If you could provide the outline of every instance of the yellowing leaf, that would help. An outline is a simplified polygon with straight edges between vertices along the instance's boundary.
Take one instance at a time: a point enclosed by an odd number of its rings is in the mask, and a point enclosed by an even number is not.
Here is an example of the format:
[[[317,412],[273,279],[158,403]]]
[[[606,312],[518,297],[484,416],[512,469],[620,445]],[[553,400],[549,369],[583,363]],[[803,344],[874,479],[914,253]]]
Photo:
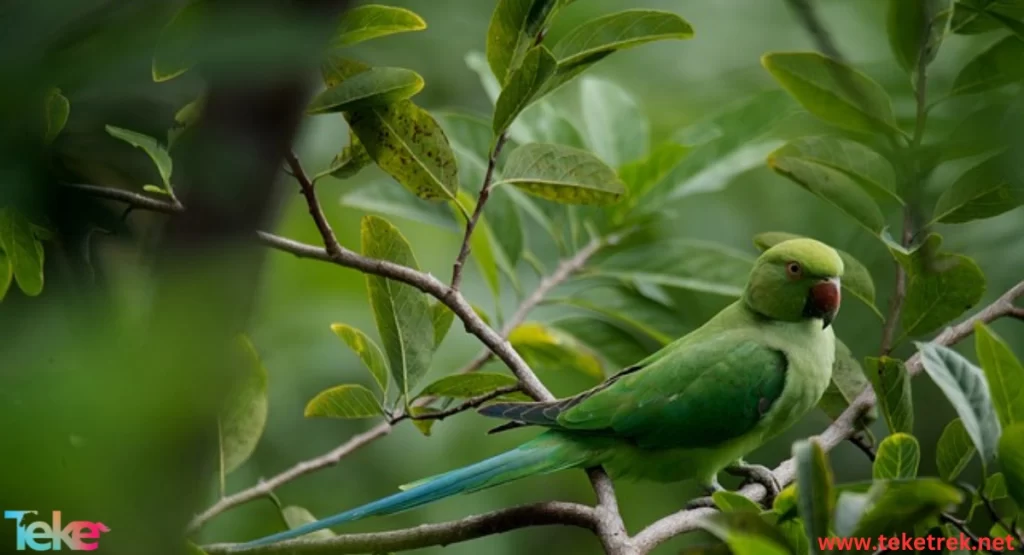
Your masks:
[[[350,111],[368,107],[386,105],[412,96],[421,91],[424,85],[422,77],[414,71],[402,68],[382,67],[374,67],[357,74],[322,92],[314,98],[307,109],[307,113],[311,115]]]
[[[281,514],[289,529],[294,529],[304,525],[315,522],[317,518],[305,508],[297,506],[289,506],[281,509]],[[306,539],[325,539],[334,537],[334,533],[328,529],[325,529],[307,534],[299,537]]]
[[[388,387],[388,376],[389,370],[388,365],[380,349],[374,341],[361,331],[348,325],[335,323],[331,325],[332,331],[347,344],[350,349],[357,355],[369,371],[380,388],[382,392],[386,394]]]
[[[430,396],[460,398],[470,398],[487,394],[497,389],[507,387],[514,386],[519,382],[512,376],[503,374],[479,372],[464,374],[457,374],[444,377],[426,386],[416,397],[424,397]]]
[[[323,391],[310,400],[305,409],[304,417],[321,417],[351,419],[371,418],[383,414],[381,406],[372,392],[363,386],[352,384],[347,384],[334,387]]]
[[[571,370],[579,372],[597,379],[603,379],[603,372],[600,361],[594,354],[580,344],[571,336],[561,331],[536,322],[527,322],[515,328],[508,337],[512,345],[532,367],[539,369],[548,369],[558,371]]]
[[[427,27],[426,22],[419,16],[413,12],[406,9],[390,6],[370,4],[354,7],[344,11],[334,36],[331,41],[332,47],[350,46],[367,40],[399,33],[422,30]]]

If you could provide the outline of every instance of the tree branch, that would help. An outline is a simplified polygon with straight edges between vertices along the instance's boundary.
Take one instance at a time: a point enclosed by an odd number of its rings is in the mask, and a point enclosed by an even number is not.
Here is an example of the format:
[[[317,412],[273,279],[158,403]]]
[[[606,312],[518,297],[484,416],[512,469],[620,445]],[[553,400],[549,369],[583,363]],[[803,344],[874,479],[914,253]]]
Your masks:
[[[595,510],[585,505],[561,502],[548,502],[504,509],[449,522],[423,525],[407,529],[374,533],[346,534],[327,539],[297,539],[249,549],[245,553],[255,555],[293,555],[330,553],[334,555],[370,553],[410,550],[431,546],[443,546],[528,527],[553,525],[574,526],[594,531],[598,528]],[[215,544],[202,547],[210,555],[230,553],[234,544]]]
[[[314,184],[309,178],[294,151],[287,151],[285,159],[300,186],[302,194],[306,200],[309,212],[323,240],[327,253],[333,256],[340,252],[341,247],[327,219],[317,198]]]
[[[489,157],[488,164],[483,180],[478,200],[472,214],[468,219],[466,223],[464,236],[459,253],[454,263],[451,284],[451,291],[458,291],[461,284],[463,266],[471,251],[471,238],[481,216],[493,185],[493,177],[498,158],[507,140],[507,133],[502,133],[497,139]]]
[[[700,519],[714,513],[714,509],[700,508],[675,513],[653,523],[634,537],[632,543],[641,553],[645,553],[669,539],[685,532],[697,529]],[[976,322],[988,323],[1001,317],[1011,315],[1015,310],[1014,301],[1024,295],[1024,281],[1021,281],[985,308],[957,325],[947,328],[931,341],[936,344],[953,345],[972,334]],[[856,432],[856,423],[862,414],[878,402],[871,387],[865,389],[827,429],[814,438],[825,451],[829,451]],[[795,479],[795,463],[793,459],[786,459],[772,471],[781,485],[787,485]],[[765,498],[766,490],[759,484],[749,484],[738,492],[759,504]],[[920,354],[916,354],[906,361],[906,368],[912,377],[923,370]]]
[[[333,450],[318,457],[301,462],[287,470],[246,490],[222,498],[205,511],[193,518],[186,530],[188,534],[195,533],[212,518],[232,508],[269,495],[277,488],[304,475],[335,465],[345,457],[371,442],[390,433],[392,426],[387,422],[382,422],[369,430],[353,437]]]

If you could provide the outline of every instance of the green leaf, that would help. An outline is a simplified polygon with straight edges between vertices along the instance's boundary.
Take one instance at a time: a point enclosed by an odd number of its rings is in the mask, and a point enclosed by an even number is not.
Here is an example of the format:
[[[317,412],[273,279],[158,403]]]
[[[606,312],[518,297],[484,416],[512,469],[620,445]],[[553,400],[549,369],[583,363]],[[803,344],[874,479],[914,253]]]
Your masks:
[[[940,477],[947,482],[953,482],[967,466],[976,453],[976,449],[961,420],[957,417],[947,425],[940,436],[936,450],[936,463]]]
[[[805,524],[808,539],[813,549],[817,544],[817,538],[827,537],[832,511],[833,488],[832,475],[824,452],[819,444],[813,441],[801,440],[793,444],[793,455],[796,465],[796,473],[797,501],[799,513]]]
[[[902,532],[912,533],[914,526],[956,506],[964,500],[961,491],[955,487],[933,478],[920,478],[913,480],[885,481],[874,482],[867,494],[857,494],[845,493],[842,497],[853,495],[861,495],[868,503],[860,505],[867,510],[858,520],[851,533],[837,528],[837,533],[854,537],[876,537],[881,534],[892,535]]]
[[[762,516],[754,512],[746,511],[732,511],[716,513],[699,519],[696,524],[701,528],[727,543],[733,555],[783,555],[787,553],[788,540],[779,529],[770,523]]]
[[[570,204],[609,204],[617,201],[625,191],[623,184],[612,169],[588,152],[565,146],[533,143],[522,146],[512,152],[505,166],[502,178],[496,185],[505,184],[512,185],[530,194],[556,202]]]
[[[10,259],[2,249],[3,245],[2,235],[0,237],[0,301],[3,300],[12,283],[14,278],[13,265]]]
[[[654,41],[670,39],[686,40],[693,37],[693,30],[689,23],[675,13],[657,10],[636,9],[622,11],[597,18],[580,25],[568,33],[552,48],[552,52],[558,60],[560,66],[574,66],[584,63],[593,63],[614,52]]]
[[[326,87],[330,88],[338,86],[346,80],[351,78],[359,74],[370,70],[371,66],[365,63],[342,56],[332,52],[321,65],[321,76]]]
[[[999,463],[1005,478],[1007,491],[1019,506],[1024,507],[1024,423],[1015,423],[1004,431],[999,443]]]
[[[927,334],[943,326],[964,313],[979,302],[985,291],[985,277],[976,263],[964,255],[945,253],[936,253],[929,257],[925,251],[919,251],[919,255],[913,256],[913,266],[908,272],[907,292],[901,317],[901,324],[904,336]]]
[[[580,105],[582,113],[587,115],[583,120],[586,142],[592,151],[608,165],[616,168],[627,162],[639,159],[646,155],[649,147],[650,130],[648,121],[639,104],[627,91],[610,81],[603,79],[589,77],[582,80],[580,84]]]
[[[965,172],[948,188],[940,195],[934,210],[933,222],[960,223],[997,216],[1024,204],[1024,189],[1011,184],[1008,170],[1010,163],[1006,155],[998,155],[989,158]]]
[[[407,189],[423,199],[454,199],[459,187],[457,166],[454,154],[442,129],[430,114],[408,101],[400,101],[391,105],[366,108],[351,112],[348,117],[349,125],[376,164]]]
[[[350,419],[372,418],[382,414],[383,410],[375,395],[368,389],[360,385],[352,384],[338,386],[322,391],[309,401],[305,408],[304,416],[308,418],[319,417]]]
[[[570,31],[551,49],[558,62],[558,73],[547,90],[552,90],[565,83],[612,53],[655,41],[672,39],[685,40],[693,37],[693,30],[689,23],[674,13],[655,10],[627,10],[592,19]]]
[[[417,398],[432,396],[456,398],[470,398],[488,394],[499,388],[515,386],[519,381],[512,376],[497,373],[475,372],[466,374],[457,374],[444,377],[428,385],[418,394]]]
[[[885,200],[894,200],[902,204],[902,200],[897,193],[897,180],[896,173],[892,165],[884,156],[860,143],[836,137],[826,136],[815,136],[795,139],[773,153],[773,157],[794,157],[814,162],[842,172],[852,179],[876,199]]]
[[[799,108],[784,91],[771,90],[740,101],[709,117],[699,120],[676,133],[672,141],[688,151],[665,175],[643,193],[643,198],[638,202],[640,214],[657,214],[662,211],[666,200],[674,201],[697,194],[722,190],[738,176],[754,168],[763,166],[766,155],[780,145],[780,141],[770,137],[770,133],[783,121],[799,112]]]
[[[424,81],[418,73],[404,68],[384,67],[373,67],[366,71],[361,72],[322,92],[315,97],[307,108],[307,114],[314,115],[349,111],[388,104],[412,97],[423,89]]]
[[[433,426],[438,420],[436,419],[413,419],[412,423],[423,436],[429,437]],[[434,411],[430,408],[419,406],[409,406],[407,409],[409,413],[414,416],[419,416],[432,413]],[[403,486],[400,486],[400,489],[407,489]]]
[[[913,431],[914,417],[911,392],[910,377],[902,361],[886,357],[877,358],[869,357],[865,359],[864,370],[876,393],[881,410],[891,433],[905,433],[910,435]]]
[[[600,318],[643,335],[663,346],[671,342],[679,333],[670,334],[659,329],[659,325],[673,330],[678,329],[678,316],[674,310],[636,294],[630,293],[621,288],[617,289],[601,288],[595,300],[576,297],[561,299],[550,299],[546,302],[582,309],[590,313],[587,319]]]
[[[181,107],[174,115],[174,123],[167,133],[167,141],[168,149],[173,149],[178,140],[187,132],[199,121],[205,107],[206,97],[200,97]]]
[[[950,401],[963,423],[964,427],[981,456],[983,463],[989,464],[995,459],[1001,428],[983,371],[954,351],[944,346],[931,343],[916,343],[925,370]]]
[[[617,370],[628,367],[658,350],[664,344],[651,340],[624,322],[610,317],[596,316],[573,316],[557,319],[551,323],[554,327],[569,334],[577,341],[602,357],[609,368]]]
[[[161,30],[151,65],[152,78],[154,82],[162,82],[170,80],[185,73],[197,61],[198,55],[196,43],[201,26],[208,15],[211,3],[207,0],[191,0],[177,12],[169,23]]]
[[[600,361],[590,350],[583,346],[572,336],[562,331],[537,322],[527,322],[513,329],[508,340],[533,369],[558,371],[562,372],[569,370],[580,373],[598,380],[603,379],[604,375]]]
[[[185,555],[208,555],[205,551],[193,543],[191,542],[186,542],[185,551]]]
[[[360,330],[345,324],[336,323],[331,325],[331,329],[361,360],[380,388],[383,394],[387,393],[389,380],[388,379],[389,368],[381,350],[375,342]]]
[[[332,48],[336,48],[353,45],[367,40],[400,33],[423,30],[427,27],[426,22],[419,16],[413,12],[405,9],[396,7],[370,4],[355,7],[345,10],[341,17],[338,27],[331,41]]]
[[[920,447],[917,439],[911,435],[903,433],[896,433],[885,438],[879,446],[876,458],[872,467],[872,478],[878,480],[912,479],[917,476],[920,459]]]
[[[836,339],[836,355],[830,383],[817,405],[833,420],[837,419],[849,406],[869,385],[868,380],[861,365],[844,342]],[[877,407],[873,407],[857,421],[858,428],[864,429],[878,417]]]
[[[66,97],[62,94],[60,88],[53,88],[48,92],[45,102],[45,114],[46,128],[44,136],[45,143],[50,143],[58,136],[65,126],[70,113],[70,103]]]
[[[852,255],[842,250],[836,249],[844,264],[844,273],[841,280],[841,285],[844,290],[865,303],[879,318],[884,318],[875,305],[875,286],[871,275],[866,267]],[[764,251],[781,242],[803,236],[784,232],[765,232],[755,236],[753,240],[758,249]]]
[[[530,49],[526,54],[521,65],[510,73],[508,82],[501,92],[496,102],[493,123],[493,132],[496,137],[505,132],[519,114],[532,102],[538,98],[538,94],[547,82],[554,74],[557,67],[557,62],[548,49],[544,45],[539,45]]]
[[[128,130],[108,125],[107,124],[106,129],[110,135],[144,151],[153,161],[158,171],[165,189],[169,191],[171,188],[170,179],[172,172],[172,160],[166,149],[154,138]]]
[[[753,264],[754,259],[745,253],[714,243],[691,240],[672,240],[640,245],[632,245],[608,250],[610,256],[594,264],[594,271],[599,274],[654,283],[661,285],[732,297],[741,296]]]
[[[1024,421],[1024,367],[1005,341],[983,323],[979,321],[975,325],[975,341],[977,357],[986,377],[1000,423],[1005,427]]]
[[[759,514],[762,509],[758,504],[746,497],[738,493],[724,490],[712,493],[712,498],[716,506],[724,512],[741,512],[745,511]]]
[[[1,300],[10,286],[12,274],[24,295],[37,296],[42,292],[44,284],[44,248],[34,233],[32,223],[13,207],[8,206],[0,209],[0,249],[3,253],[3,260],[0,260],[0,294]]]
[[[646,158],[622,165],[618,170],[618,174],[626,186],[627,191],[625,200],[617,205],[623,213],[642,205],[650,192],[667,178],[670,172],[674,170],[687,155],[690,151],[685,147],[669,142],[657,146]]]
[[[233,361],[240,366],[238,379],[226,400],[218,419],[220,458],[222,476],[230,473],[242,465],[254,451],[265,428],[268,408],[267,389],[267,373],[250,341],[243,336],[238,342]]]
[[[852,131],[871,132],[880,131],[891,134],[899,134],[887,93],[879,84],[860,72],[844,64],[817,53],[770,53],[762,56],[762,64],[783,87],[812,114],[826,122]]]
[[[317,175],[315,179],[328,175],[338,179],[346,179],[354,176],[367,166],[373,162],[359,138],[350,131],[349,142],[332,160],[330,164],[326,170]]]
[[[295,506],[289,506],[281,509],[281,515],[289,529],[295,529],[301,526],[315,522],[318,520],[312,513],[303,507]],[[335,536],[333,532],[328,529],[323,529],[299,537],[309,540],[321,540],[331,538]]]
[[[955,3],[950,31],[959,34],[976,34],[983,33],[998,29],[1002,26],[999,20],[989,16],[994,15],[1019,20],[1024,19],[1024,6],[1014,0],[1001,1],[987,0],[960,0]]]
[[[378,330],[389,365],[400,395],[408,399],[412,390],[429,370],[435,344],[435,333],[431,311],[426,295],[414,287],[378,276],[367,274],[366,278],[371,305]],[[362,221],[362,250],[364,255],[374,258],[386,260],[415,269],[418,265],[406,240],[396,228],[384,219],[367,215]]]
[[[527,52],[536,42],[536,38],[547,26],[557,11],[567,0],[498,0],[488,28],[486,48],[486,57],[491,69],[499,84],[508,83],[510,74],[520,66]]]
[[[1014,36],[1007,36],[968,62],[957,75],[950,92],[950,96],[973,94],[1001,87],[1024,79],[1024,64],[1019,63],[1024,56],[1024,41]]]
[[[790,179],[810,192],[836,207],[875,234],[880,233],[885,226],[885,217],[873,199],[847,174],[811,160],[788,155],[778,150],[769,155],[767,162],[770,168],[777,173]]]
[[[1005,498],[1009,495],[1004,474],[1000,473],[995,473],[986,477],[984,484],[983,493],[989,500],[996,500]]]
[[[445,304],[438,302],[433,302],[430,306],[434,331],[435,348],[440,345],[448,333],[456,315]]]
[[[915,72],[920,59],[926,67],[936,56],[952,11],[951,0],[888,0],[887,28],[890,46],[898,63],[912,76]]]

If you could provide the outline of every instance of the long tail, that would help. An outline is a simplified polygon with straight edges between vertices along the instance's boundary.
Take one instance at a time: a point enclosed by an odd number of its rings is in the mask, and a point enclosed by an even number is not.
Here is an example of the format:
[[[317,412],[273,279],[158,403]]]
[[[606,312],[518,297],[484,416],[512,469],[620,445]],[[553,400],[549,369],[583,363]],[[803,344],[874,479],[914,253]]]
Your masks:
[[[549,432],[541,435],[517,448],[471,465],[410,484],[406,490],[333,516],[284,532],[262,538],[236,546],[234,550],[242,550],[295,538],[343,523],[359,520],[367,517],[394,514],[462,493],[468,493],[499,485],[528,476],[553,472],[573,467],[587,466],[592,458],[591,451]]]

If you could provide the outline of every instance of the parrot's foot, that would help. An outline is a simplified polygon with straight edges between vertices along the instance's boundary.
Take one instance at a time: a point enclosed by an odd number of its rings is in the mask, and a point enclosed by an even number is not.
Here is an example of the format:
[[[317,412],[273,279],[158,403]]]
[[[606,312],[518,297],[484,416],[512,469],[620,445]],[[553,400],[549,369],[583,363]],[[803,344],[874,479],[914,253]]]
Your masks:
[[[709,508],[718,509],[715,504],[711,495],[719,491],[725,491],[725,488],[720,485],[716,477],[712,481],[712,482],[704,487],[707,496],[692,499],[686,504],[685,509],[688,510],[699,508]]]
[[[781,485],[771,470],[764,466],[737,461],[736,463],[726,468],[725,471],[731,475],[746,478],[739,488],[741,488],[749,483],[756,483],[762,485],[766,490],[766,496],[763,502],[764,506],[771,507],[776,497],[781,492]]]

